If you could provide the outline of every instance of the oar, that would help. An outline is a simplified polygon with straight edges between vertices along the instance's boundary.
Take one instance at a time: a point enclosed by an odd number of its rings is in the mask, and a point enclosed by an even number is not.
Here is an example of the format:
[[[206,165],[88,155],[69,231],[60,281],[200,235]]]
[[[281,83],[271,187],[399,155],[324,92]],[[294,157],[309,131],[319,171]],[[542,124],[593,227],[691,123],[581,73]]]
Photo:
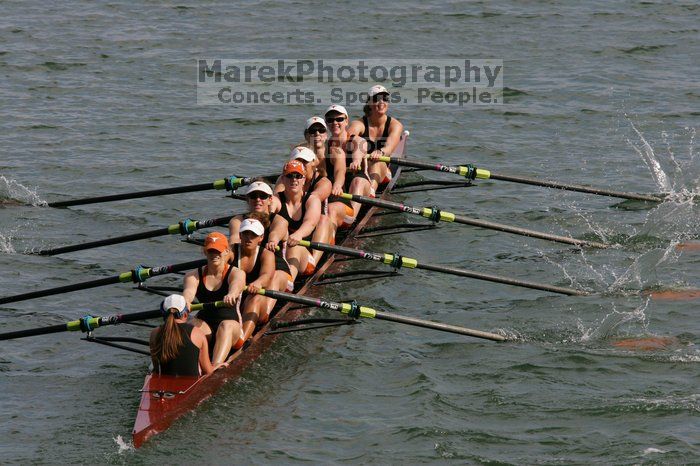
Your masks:
[[[41,290],[10,296],[0,298],[0,304],[5,304],[69,292],[99,287],[117,283],[122,283],[129,282],[140,283],[151,277],[192,269],[206,264],[206,259],[199,260],[176,264],[150,268],[138,267],[133,270],[110,277]]]
[[[176,187],[126,193],[111,195],[53,202],[47,204],[50,207],[63,207],[115,201],[156,196],[200,191],[216,189],[217,190],[225,189],[231,191],[241,186],[250,184],[254,178],[252,177],[240,177],[232,176],[228,178],[221,179],[208,183]],[[276,179],[280,174],[262,176],[266,179]]]
[[[665,196],[661,195],[646,194],[640,194],[596,188],[581,185],[569,184],[558,182],[542,180],[526,177],[497,174],[493,173],[488,170],[476,168],[472,165],[460,166],[451,166],[438,163],[437,164],[394,157],[383,156],[379,158],[380,161],[393,164],[426,169],[457,174],[471,180],[476,179],[492,179],[551,188],[599,195],[633,200],[637,200],[651,202],[662,202]]]
[[[160,309],[127,314],[120,314],[102,317],[94,317],[88,315],[80,319],[50,326],[10,332],[0,334],[0,341],[62,332],[69,331],[78,331],[87,332],[99,327],[156,318],[162,315]],[[215,307],[224,307],[215,305],[223,302],[216,303],[196,304],[191,305],[191,311],[197,311],[203,309],[208,305],[212,305]]]
[[[372,318],[400,323],[452,333],[486,339],[494,341],[506,341],[505,337],[493,333],[470,329],[463,327],[439,323],[411,317],[403,316],[373,309],[369,307],[359,306],[355,303],[343,303],[297,295],[279,291],[260,289],[258,294],[279,300],[288,301],[315,307],[323,308],[340,312],[348,315],[353,318],[363,317],[364,318]]]
[[[415,259],[395,254],[369,252],[345,247],[303,240],[298,243],[303,246],[322,251],[384,263],[395,268],[405,267],[433,271],[453,275],[488,281],[567,295],[576,296],[583,296],[589,293],[575,289],[532,282],[456,268],[439,265],[420,263]]]
[[[167,227],[161,228],[133,234],[73,245],[50,249],[38,250],[35,254],[50,256],[82,250],[117,244],[161,236],[178,234],[183,235],[188,235],[197,230],[217,226],[226,225],[234,216],[227,216],[218,218],[196,221],[189,218]]]
[[[339,197],[360,203],[384,208],[421,216],[429,219],[435,222],[442,221],[451,222],[475,226],[530,237],[562,243],[570,244],[578,246],[583,246],[599,248],[607,248],[608,245],[598,242],[583,240],[526,229],[472,218],[441,210],[435,207],[431,208],[417,208],[394,202],[357,195],[353,195],[348,193],[343,193]]]

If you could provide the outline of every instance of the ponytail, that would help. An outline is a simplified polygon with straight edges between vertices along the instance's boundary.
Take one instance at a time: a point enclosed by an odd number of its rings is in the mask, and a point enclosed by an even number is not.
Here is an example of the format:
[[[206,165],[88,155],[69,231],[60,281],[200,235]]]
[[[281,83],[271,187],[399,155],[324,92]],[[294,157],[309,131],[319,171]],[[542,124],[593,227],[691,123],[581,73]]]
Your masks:
[[[175,321],[175,317],[173,313],[169,312],[164,324],[160,327],[160,331],[157,333],[152,351],[153,358],[162,364],[167,362],[176,358],[179,352],[180,347],[184,345],[184,332]]]

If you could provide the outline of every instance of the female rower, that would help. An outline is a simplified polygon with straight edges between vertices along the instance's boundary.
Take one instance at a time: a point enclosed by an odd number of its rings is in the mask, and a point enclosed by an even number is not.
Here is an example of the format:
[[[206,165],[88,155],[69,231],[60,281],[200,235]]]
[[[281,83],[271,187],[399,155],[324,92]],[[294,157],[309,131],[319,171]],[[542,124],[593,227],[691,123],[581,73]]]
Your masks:
[[[245,273],[236,267],[231,267],[228,262],[230,251],[227,237],[219,232],[209,233],[205,239],[204,250],[207,260],[207,265],[194,271],[189,272],[185,275],[183,295],[189,306],[195,298],[201,303],[224,301],[230,308],[205,309],[199,312],[192,322],[197,327],[202,330],[208,339],[214,338],[215,342],[213,352],[212,361],[215,365],[224,362],[231,350],[240,348],[244,342],[240,314],[237,307],[240,303],[240,298],[245,286]]]
[[[324,116],[330,132],[328,147],[333,163],[340,157],[346,158],[347,167],[345,178],[345,189],[347,193],[368,196],[373,195],[369,177],[366,172],[366,167],[363,167],[366,153],[366,141],[347,132],[348,122],[348,115],[346,109],[339,105],[331,105],[327,110]],[[347,228],[353,223],[362,205],[357,202],[351,202],[352,212],[348,210],[340,227]]]
[[[265,235],[266,227],[270,225],[267,213],[251,213],[242,222],[239,230],[240,242],[233,245],[233,265],[245,272],[248,294],[243,303],[243,324],[244,340],[248,339],[252,334],[257,324],[266,322],[268,318],[268,298],[256,294],[260,289],[270,288],[276,268],[275,252],[265,249],[263,242]],[[286,288],[286,279],[281,286]]]
[[[308,195],[303,191],[306,169],[303,163],[297,160],[291,160],[284,166],[283,175],[284,192],[276,193],[281,203],[281,208],[275,218],[271,227],[266,247],[273,251],[280,241],[286,238],[287,242],[286,256],[291,270],[292,279],[295,280],[298,275],[309,275],[314,272],[316,263],[312,254],[304,247],[298,244],[301,239],[310,239],[321,217],[321,203],[316,195]]]
[[[390,94],[384,86],[376,85],[370,89],[368,99],[363,109],[364,115],[362,119],[353,121],[348,130],[351,135],[362,137],[367,143],[367,154],[369,158],[369,175],[371,179],[372,189],[376,190],[379,185],[387,183],[391,180],[391,172],[386,163],[378,160],[380,156],[391,155],[398,145],[403,131],[403,125],[395,118],[390,117],[387,113],[389,106]]]
[[[320,161],[316,152],[307,147],[298,146],[293,149],[290,157],[290,161],[295,160],[301,162],[305,168],[305,181],[303,190],[305,194],[305,197],[314,196],[318,198],[322,207],[322,213],[320,218],[311,238],[312,241],[327,243],[332,242],[335,234],[335,228],[333,222],[328,214],[328,197],[331,195],[332,185],[329,179],[319,171]],[[313,249],[312,254],[315,263],[319,262],[323,252]],[[332,215],[338,216],[338,208],[332,202]],[[325,143],[319,151],[325,151]],[[282,181],[282,185],[280,191],[284,191],[284,186]],[[325,164],[325,155],[323,159]]]
[[[211,373],[216,368],[210,363],[207,338],[201,330],[188,323],[189,308],[184,297],[176,293],[165,298],[161,305],[164,324],[152,330],[150,337],[150,349],[154,373],[176,376],[198,376]]]
[[[229,223],[230,243],[233,245],[241,243],[240,230],[241,223],[248,217],[254,214],[267,214],[267,220],[263,223],[265,227],[265,234],[262,241],[264,247],[268,242],[269,227],[281,206],[278,197],[274,196],[272,189],[263,179],[257,179],[239,192],[245,195],[249,206],[249,213],[235,216]],[[282,244],[274,251],[275,261],[275,270],[271,282],[265,287],[277,291],[283,290],[291,292],[295,288],[289,265],[286,260]],[[268,298],[266,311],[260,314],[259,322],[264,322],[274,306],[275,301]]]
[[[346,155],[339,147],[328,148],[326,144],[328,138],[327,133],[328,128],[324,120],[319,117],[313,117],[307,120],[306,127],[304,134],[306,141],[307,147],[314,151],[317,160],[316,171],[322,179],[328,179],[327,183],[319,182],[315,191],[323,202],[323,211],[326,218],[322,217],[316,230],[321,232],[321,236],[327,237],[327,242],[333,242],[337,228],[345,223],[352,223],[354,216],[354,211],[350,202],[346,200],[333,201],[329,202],[327,197],[331,195],[338,196],[344,192],[346,169]],[[329,222],[329,232],[323,236],[322,232],[327,228],[324,222]],[[320,251],[314,251],[315,256]]]
[[[248,205],[250,213],[265,213],[269,215],[270,221],[274,218],[275,213],[279,211],[280,207],[279,199],[273,196],[273,192],[269,185],[262,179],[257,179],[249,185],[238,190],[237,193],[245,195]],[[241,223],[244,219],[245,215],[237,215],[230,220],[229,225],[229,240],[231,244],[240,243],[239,228]]]

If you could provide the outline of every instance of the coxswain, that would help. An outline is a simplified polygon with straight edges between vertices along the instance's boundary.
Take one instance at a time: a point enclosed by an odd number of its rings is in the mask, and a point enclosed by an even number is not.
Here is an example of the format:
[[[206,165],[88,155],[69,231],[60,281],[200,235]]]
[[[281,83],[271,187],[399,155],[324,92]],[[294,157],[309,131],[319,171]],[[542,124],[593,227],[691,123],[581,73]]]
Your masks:
[[[175,376],[199,376],[203,374],[209,374],[214,371],[215,367],[210,361],[208,343],[206,336],[200,329],[187,322],[189,314],[189,308],[184,297],[178,294],[173,294],[165,298],[160,307],[164,320],[163,324],[151,331],[150,338],[150,349],[154,373]]]
[[[364,115],[361,119],[353,121],[348,128],[348,133],[352,136],[363,138],[367,144],[367,154],[370,162],[368,170],[372,185],[372,189],[376,190],[379,185],[387,183],[391,180],[391,172],[387,164],[377,159],[382,156],[390,156],[399,145],[403,127],[399,120],[388,115],[390,95],[386,88],[380,85],[375,85],[368,91],[368,98],[363,108]]]
[[[214,339],[212,361],[215,365],[225,361],[232,349],[239,349],[244,343],[242,327],[242,320],[238,309],[241,295],[245,287],[245,272],[229,265],[228,260],[231,252],[226,236],[218,232],[213,232],[206,236],[203,250],[207,259],[206,266],[187,273],[184,278],[184,286],[183,295],[189,305],[196,299],[201,303],[209,303],[219,301],[226,303],[229,307],[212,309],[207,308],[199,312],[192,322],[196,327],[202,330],[209,340]]]
[[[303,189],[305,179],[306,169],[303,163],[297,160],[293,160],[286,163],[283,170],[283,180],[284,190],[276,195],[281,203],[281,207],[271,226],[266,248],[273,251],[280,241],[286,239],[286,257],[291,269],[292,280],[296,279],[298,275],[309,275],[314,272],[316,264],[314,257],[308,249],[298,244],[301,239],[310,240],[321,216],[321,203],[317,196],[305,193]]]

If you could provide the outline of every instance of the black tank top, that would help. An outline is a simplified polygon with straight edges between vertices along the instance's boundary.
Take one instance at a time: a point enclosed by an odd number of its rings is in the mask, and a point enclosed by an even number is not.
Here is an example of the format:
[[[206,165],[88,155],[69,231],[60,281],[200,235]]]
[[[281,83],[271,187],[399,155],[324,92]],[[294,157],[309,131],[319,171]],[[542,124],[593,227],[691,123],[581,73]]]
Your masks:
[[[294,220],[289,213],[286,204],[286,196],[284,192],[280,192],[279,197],[281,202],[281,206],[280,210],[278,214],[287,220],[289,225],[288,230],[290,234],[293,233],[299,229],[303,223],[306,210],[306,206],[307,194],[306,192],[302,198],[301,207],[301,215],[298,220]]]
[[[208,303],[218,301],[223,301],[224,296],[229,293],[229,276],[233,267],[229,267],[224,276],[221,286],[216,291],[210,291],[205,287],[204,282],[202,268],[198,268],[199,282],[195,296],[200,303]],[[217,322],[230,319],[237,320],[238,314],[235,308],[224,307],[216,309],[204,309],[198,312],[197,317],[211,325],[216,325]]]
[[[259,246],[258,251],[253,267],[250,272],[246,272],[246,284],[249,284],[258,279],[260,275],[262,261],[261,260],[262,255],[265,250],[264,247]],[[233,264],[237,267],[242,270],[240,265],[241,255],[241,246],[240,242],[235,244],[234,253]]]
[[[324,161],[326,176],[332,184],[335,182],[334,173],[334,166],[332,160],[331,162],[330,154],[326,154]]]
[[[179,348],[177,357],[165,363],[156,362],[153,372],[165,375],[178,376],[199,376],[199,358],[200,350],[191,340],[191,333],[193,329],[193,325],[186,323],[176,323],[185,332],[186,336],[184,339],[183,345]]]
[[[222,301],[229,291],[229,285],[228,281],[232,268],[229,266],[222,280],[221,286],[216,290],[210,290],[206,288],[203,275],[203,268],[198,268],[199,283],[196,292],[196,298],[201,303],[205,303],[218,301]]]
[[[365,128],[362,136],[367,142],[367,153],[370,154],[374,151],[382,149],[386,144],[387,139],[389,135],[389,131],[391,122],[391,117],[387,115],[387,119],[385,123],[381,137],[374,141],[370,140],[369,133],[369,124],[367,116],[362,116],[363,123]]]

